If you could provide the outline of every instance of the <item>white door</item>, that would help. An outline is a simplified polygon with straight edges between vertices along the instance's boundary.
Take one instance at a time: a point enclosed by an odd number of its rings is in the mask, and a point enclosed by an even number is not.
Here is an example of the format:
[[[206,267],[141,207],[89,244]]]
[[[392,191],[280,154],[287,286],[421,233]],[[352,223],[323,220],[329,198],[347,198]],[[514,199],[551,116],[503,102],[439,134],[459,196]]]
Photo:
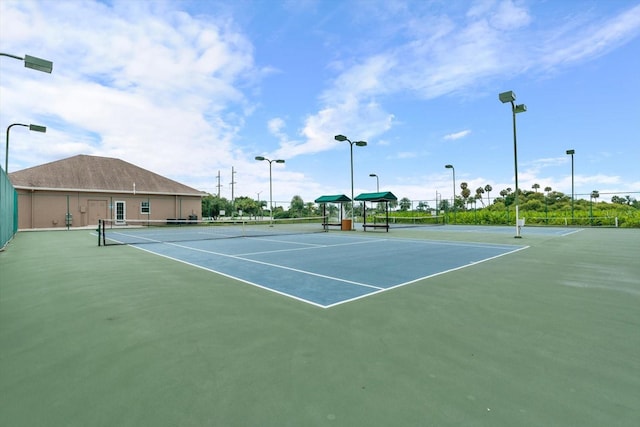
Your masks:
[[[126,221],[125,214],[126,211],[125,206],[125,202],[123,201],[116,201],[115,204],[115,217],[116,223],[123,223]]]

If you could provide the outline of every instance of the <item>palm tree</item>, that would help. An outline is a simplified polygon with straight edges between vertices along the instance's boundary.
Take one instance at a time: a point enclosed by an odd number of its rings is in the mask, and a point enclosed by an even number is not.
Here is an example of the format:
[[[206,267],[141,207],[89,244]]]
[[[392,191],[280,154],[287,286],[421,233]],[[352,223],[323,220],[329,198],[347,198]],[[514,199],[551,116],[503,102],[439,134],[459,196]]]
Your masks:
[[[553,189],[549,186],[548,186],[544,188],[544,191],[547,193],[545,197],[545,215],[547,223],[548,225],[548,201],[550,193],[552,190]]]
[[[466,204],[467,200],[470,195],[471,191],[469,190],[468,185],[466,182],[462,182],[460,185],[460,186],[462,190],[461,194],[463,199],[463,203]]]
[[[315,204],[312,202],[306,202],[305,205],[306,214],[310,216],[315,214]]]
[[[536,183],[535,182],[532,186],[532,187],[535,191],[537,194],[537,191],[540,187],[540,185]]]
[[[490,193],[493,189],[491,185],[487,184],[484,188],[484,189],[487,194],[487,205],[490,205]]]
[[[478,187],[476,190],[476,194],[475,196],[476,200],[480,200],[484,208],[484,202],[482,199],[482,193],[483,195],[485,191],[482,187]]]
[[[302,213],[304,209],[304,202],[300,195],[294,195],[290,203],[289,211],[295,216],[302,216]]]
[[[408,211],[411,207],[411,200],[409,199],[410,198],[404,197],[400,200],[399,204],[401,212],[402,211]]]

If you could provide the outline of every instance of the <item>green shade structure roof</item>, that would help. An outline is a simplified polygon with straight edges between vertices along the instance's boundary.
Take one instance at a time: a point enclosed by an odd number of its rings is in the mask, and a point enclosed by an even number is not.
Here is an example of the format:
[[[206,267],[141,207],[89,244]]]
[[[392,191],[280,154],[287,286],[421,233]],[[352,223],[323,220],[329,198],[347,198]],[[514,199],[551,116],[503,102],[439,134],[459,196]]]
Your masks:
[[[393,193],[389,192],[376,192],[374,193],[362,193],[354,198],[356,199],[354,200],[361,201],[381,202],[388,201],[396,201],[397,197]]]
[[[352,200],[347,196],[343,194],[341,195],[325,195],[321,196],[315,200],[315,203],[332,203],[349,202]]]

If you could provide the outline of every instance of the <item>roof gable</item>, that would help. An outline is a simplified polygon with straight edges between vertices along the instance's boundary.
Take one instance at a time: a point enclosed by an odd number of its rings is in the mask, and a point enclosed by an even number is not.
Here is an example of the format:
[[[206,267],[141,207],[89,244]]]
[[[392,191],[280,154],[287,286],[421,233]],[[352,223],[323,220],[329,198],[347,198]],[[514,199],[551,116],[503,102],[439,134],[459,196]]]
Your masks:
[[[10,179],[15,188],[56,189],[94,191],[156,193],[202,195],[200,191],[119,159],[85,155],[79,155],[72,157],[17,171],[9,174]]]

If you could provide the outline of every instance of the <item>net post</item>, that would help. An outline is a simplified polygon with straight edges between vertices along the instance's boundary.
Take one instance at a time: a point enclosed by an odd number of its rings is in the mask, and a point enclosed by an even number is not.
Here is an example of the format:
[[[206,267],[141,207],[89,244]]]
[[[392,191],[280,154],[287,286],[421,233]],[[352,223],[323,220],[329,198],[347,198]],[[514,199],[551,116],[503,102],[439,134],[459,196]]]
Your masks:
[[[98,239],[98,245],[100,248],[101,244],[101,235],[102,223],[102,219],[99,219],[98,222],[98,227],[96,231],[97,231]]]
[[[106,246],[106,230],[105,232],[106,226],[106,222],[107,221],[103,220],[100,222],[102,223],[101,232],[99,238],[101,237],[102,239],[102,246]]]

